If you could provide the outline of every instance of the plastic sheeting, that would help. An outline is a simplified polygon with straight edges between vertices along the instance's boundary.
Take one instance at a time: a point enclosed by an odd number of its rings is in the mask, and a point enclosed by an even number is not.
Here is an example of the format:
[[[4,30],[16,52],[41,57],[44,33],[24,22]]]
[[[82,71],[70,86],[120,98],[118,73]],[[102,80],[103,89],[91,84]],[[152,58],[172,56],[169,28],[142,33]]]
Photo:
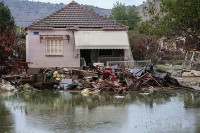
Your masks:
[[[67,90],[67,89],[72,83],[72,79],[68,79],[64,78],[66,79],[62,79],[60,82],[59,86],[65,90]]]

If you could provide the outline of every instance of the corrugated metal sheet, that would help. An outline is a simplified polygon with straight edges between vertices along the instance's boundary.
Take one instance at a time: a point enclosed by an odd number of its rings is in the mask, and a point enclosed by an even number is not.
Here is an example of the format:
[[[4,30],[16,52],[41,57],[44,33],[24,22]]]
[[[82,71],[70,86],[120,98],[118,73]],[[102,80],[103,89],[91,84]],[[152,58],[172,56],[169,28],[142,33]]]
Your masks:
[[[126,31],[75,31],[74,33],[75,39],[75,43],[76,49],[129,49],[129,43],[128,36]]]

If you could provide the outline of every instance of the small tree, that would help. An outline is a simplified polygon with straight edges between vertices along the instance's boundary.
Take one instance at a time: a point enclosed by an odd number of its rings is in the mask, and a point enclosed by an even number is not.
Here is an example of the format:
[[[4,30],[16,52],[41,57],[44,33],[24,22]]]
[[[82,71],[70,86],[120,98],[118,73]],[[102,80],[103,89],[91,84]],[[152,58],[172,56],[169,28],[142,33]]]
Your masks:
[[[185,42],[183,42],[183,45],[185,45],[185,51],[196,50],[200,50],[200,37],[199,39],[200,31],[200,1],[198,0],[147,0],[147,6],[144,7],[144,14],[153,17],[148,21],[144,22],[140,24],[139,29],[140,32],[152,35],[156,35],[161,37],[163,36],[168,38],[175,39],[179,36],[186,37]],[[191,38],[192,35],[192,40]]]
[[[14,43],[15,37],[15,22],[13,16],[12,16],[9,8],[7,7],[9,6],[5,6],[4,2],[0,2],[0,65],[5,64],[5,60],[6,62],[8,58],[12,53],[12,44]]]
[[[135,26],[139,23],[140,19],[139,14],[137,11],[136,7],[135,6],[131,6],[127,11],[124,3],[123,5],[121,2],[116,2],[116,4],[114,4],[110,18],[111,19],[115,20],[116,21],[125,25],[129,26],[129,29],[132,30],[133,30]]]
[[[127,15],[126,11],[125,4],[123,4],[120,2],[116,2],[116,4],[114,4],[114,6],[112,10],[112,12],[110,18],[115,20],[120,23],[126,24],[127,19]]]
[[[136,5],[135,7],[134,5],[130,7],[127,12],[127,16],[128,20],[127,18],[128,24],[128,26],[131,28],[129,29],[134,29],[135,26],[137,26],[141,19],[139,16],[139,14],[137,10]]]
[[[157,19],[157,23],[155,23],[155,29],[160,30],[158,33],[160,35],[165,35],[163,36],[175,34],[180,34],[184,32],[187,33],[188,31],[189,30],[195,33],[199,34],[200,32],[200,1],[198,0],[152,0],[147,0],[148,5],[144,7],[144,12],[149,15],[154,16],[154,17],[159,19]]]
[[[90,10],[94,11],[94,8],[89,8],[88,5],[84,5],[84,8],[90,9]]]

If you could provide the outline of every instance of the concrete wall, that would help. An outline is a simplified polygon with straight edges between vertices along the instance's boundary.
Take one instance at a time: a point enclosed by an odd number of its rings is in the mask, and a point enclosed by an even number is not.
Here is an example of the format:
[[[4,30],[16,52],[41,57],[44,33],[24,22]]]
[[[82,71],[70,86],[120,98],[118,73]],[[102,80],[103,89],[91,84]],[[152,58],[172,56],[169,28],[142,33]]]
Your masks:
[[[27,62],[31,62],[34,64],[29,64],[30,68],[38,68],[57,67],[80,67],[80,50],[76,50],[75,47],[74,40],[74,36],[72,31],[68,31],[65,29],[56,29],[52,30],[28,30],[27,33],[28,33],[26,37],[26,60]],[[46,49],[45,39],[42,39],[40,44],[40,36],[38,35],[34,35],[34,32],[39,32],[40,35],[70,35],[70,40],[63,40],[63,49],[64,53],[63,56],[46,56],[45,47]],[[75,54],[78,54],[78,58],[74,57]]]

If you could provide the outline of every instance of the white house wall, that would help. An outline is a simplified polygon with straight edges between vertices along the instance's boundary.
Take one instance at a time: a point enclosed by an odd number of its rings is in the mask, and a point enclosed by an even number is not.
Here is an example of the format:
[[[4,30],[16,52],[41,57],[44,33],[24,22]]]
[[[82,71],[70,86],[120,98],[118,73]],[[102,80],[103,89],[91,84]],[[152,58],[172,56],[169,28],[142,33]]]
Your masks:
[[[29,64],[30,68],[39,68],[58,67],[80,67],[80,50],[77,50],[75,49],[73,32],[71,31],[66,31],[66,29],[57,29],[55,30],[28,30],[27,33],[28,33],[26,37],[26,60],[27,62],[31,62],[34,64]],[[63,56],[46,56],[46,48],[45,39],[42,39],[40,44],[40,35],[64,35],[66,38],[66,35],[70,35],[70,40],[63,40],[63,49],[64,53]],[[34,35],[34,32],[39,32],[39,34],[39,35],[38,35]],[[77,56],[77,57],[74,56],[78,55]]]

